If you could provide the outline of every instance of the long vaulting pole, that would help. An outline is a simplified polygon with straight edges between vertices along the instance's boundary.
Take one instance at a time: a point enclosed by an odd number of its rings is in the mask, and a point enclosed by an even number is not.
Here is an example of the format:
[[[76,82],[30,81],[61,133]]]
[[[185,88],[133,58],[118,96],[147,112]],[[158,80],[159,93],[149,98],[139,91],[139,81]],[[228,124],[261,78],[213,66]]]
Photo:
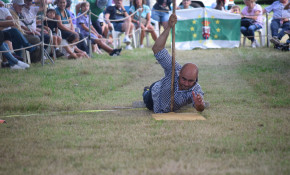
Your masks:
[[[175,24],[172,28],[172,70],[171,85],[171,107],[170,105],[171,112],[173,112],[174,104],[174,80],[175,76],[174,78],[175,72]],[[176,12],[176,0],[173,0],[173,14],[177,13]]]

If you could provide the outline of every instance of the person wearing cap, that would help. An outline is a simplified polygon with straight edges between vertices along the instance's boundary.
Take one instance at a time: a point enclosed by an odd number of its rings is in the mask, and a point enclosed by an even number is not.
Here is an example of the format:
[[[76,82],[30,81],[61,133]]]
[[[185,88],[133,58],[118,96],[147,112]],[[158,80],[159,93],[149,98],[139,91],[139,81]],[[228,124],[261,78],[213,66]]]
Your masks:
[[[14,27],[16,28],[23,34],[30,44],[37,44],[41,42],[39,37],[38,36],[30,35],[30,33],[26,33],[26,31],[22,29],[20,22],[20,17],[22,17],[21,11],[24,6],[25,5],[24,0],[13,0],[12,2],[12,6],[9,10],[11,14],[13,19]],[[31,53],[31,62],[39,62],[41,59],[41,50],[39,46],[36,46],[34,49],[36,50]],[[16,48],[18,47],[14,47],[14,43],[13,42],[13,47]],[[19,44],[18,42],[17,44]]]
[[[131,21],[131,19],[128,14],[123,5],[122,0],[114,0],[115,4],[115,6],[108,6],[105,12],[105,20],[107,23],[109,27],[109,30],[112,30],[114,26],[115,31],[124,32],[125,32],[125,36],[123,42],[126,43],[126,50],[131,50],[133,49],[130,44],[131,43],[131,39],[129,38],[129,34],[131,34],[133,30],[134,26],[134,25]],[[117,21],[109,22],[111,21],[109,20],[119,20]],[[126,18],[125,20],[123,19]]]
[[[21,11],[21,17],[23,17],[23,19],[20,23],[23,30],[28,34],[32,35],[37,36],[41,39],[41,28],[37,28],[36,19],[36,17],[39,11],[39,7],[37,6],[32,6],[32,0],[24,0],[25,5],[24,6]],[[44,30],[44,43],[49,44],[50,42],[50,38],[49,34],[47,30]],[[45,47],[47,47],[46,45]]]

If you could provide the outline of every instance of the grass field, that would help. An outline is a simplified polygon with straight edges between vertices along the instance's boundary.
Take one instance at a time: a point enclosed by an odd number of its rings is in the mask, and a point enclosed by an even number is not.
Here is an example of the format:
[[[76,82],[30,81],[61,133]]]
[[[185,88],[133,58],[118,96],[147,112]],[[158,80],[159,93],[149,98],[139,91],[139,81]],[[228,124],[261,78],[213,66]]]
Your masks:
[[[179,63],[194,62],[199,66],[199,81],[205,93],[205,100],[210,102],[211,106],[201,114],[208,120],[202,121],[156,121],[151,117],[152,113],[145,109],[118,109],[114,111],[85,111],[89,110],[113,110],[117,107],[131,106],[133,101],[138,101],[142,100],[141,94],[144,86],[149,85],[163,76],[163,71],[156,62],[150,49],[136,49],[132,52],[124,51],[120,57],[110,57],[106,55],[95,55],[93,59],[77,60],[57,60],[55,65],[47,65],[43,67],[39,64],[34,65],[27,71],[14,71],[7,69],[0,69],[0,119],[6,120],[8,124],[0,124],[0,174],[6,175],[35,174],[173,174],[290,174],[290,117],[290,54],[269,48],[260,48],[254,49],[246,47],[231,49],[216,49],[184,51],[177,51],[176,58]],[[180,112],[196,112],[193,108],[185,107]]]

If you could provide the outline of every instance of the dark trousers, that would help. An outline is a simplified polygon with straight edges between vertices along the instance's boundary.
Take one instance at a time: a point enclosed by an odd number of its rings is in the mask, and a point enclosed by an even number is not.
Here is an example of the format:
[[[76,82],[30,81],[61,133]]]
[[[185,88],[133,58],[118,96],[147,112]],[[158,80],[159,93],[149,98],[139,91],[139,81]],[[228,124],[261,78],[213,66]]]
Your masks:
[[[93,21],[92,20],[92,24],[93,26],[100,35],[102,35],[102,26],[101,26],[99,21],[97,20]]]
[[[276,38],[277,36],[279,40],[285,35],[284,31],[290,30],[290,23],[289,21],[285,22],[281,25],[280,20],[281,19],[273,19],[271,23],[271,27],[272,37],[276,36]],[[282,30],[278,33],[279,28],[282,28]]]
[[[79,43],[78,42],[77,47],[83,51],[86,51],[84,52],[89,53],[89,48],[86,43],[87,42],[83,41]],[[62,38],[64,39],[66,39],[73,33],[68,31],[62,30],[61,30]],[[78,32],[79,36],[79,40],[85,39],[84,38],[83,34],[79,33]]]
[[[4,39],[9,40],[13,43],[12,44],[14,49],[19,49],[25,47],[27,47],[31,45],[24,35],[17,29],[15,28],[13,28],[3,31],[6,37],[9,37]],[[19,56],[21,56],[22,51],[16,51],[15,53]]]
[[[150,86],[149,90],[144,91],[143,94],[143,100],[146,105],[146,106],[149,110],[153,110],[153,105],[154,105],[152,97],[152,88],[156,82],[154,83]]]

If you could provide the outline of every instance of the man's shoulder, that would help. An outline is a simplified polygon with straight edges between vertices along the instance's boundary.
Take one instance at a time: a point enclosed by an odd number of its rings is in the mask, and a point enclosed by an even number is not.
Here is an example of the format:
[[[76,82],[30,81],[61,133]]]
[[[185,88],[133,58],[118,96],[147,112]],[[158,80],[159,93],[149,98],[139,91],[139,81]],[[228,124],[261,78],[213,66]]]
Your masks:
[[[9,10],[10,9],[4,8],[0,8],[1,17],[2,15],[7,16],[11,16],[11,14]]]

